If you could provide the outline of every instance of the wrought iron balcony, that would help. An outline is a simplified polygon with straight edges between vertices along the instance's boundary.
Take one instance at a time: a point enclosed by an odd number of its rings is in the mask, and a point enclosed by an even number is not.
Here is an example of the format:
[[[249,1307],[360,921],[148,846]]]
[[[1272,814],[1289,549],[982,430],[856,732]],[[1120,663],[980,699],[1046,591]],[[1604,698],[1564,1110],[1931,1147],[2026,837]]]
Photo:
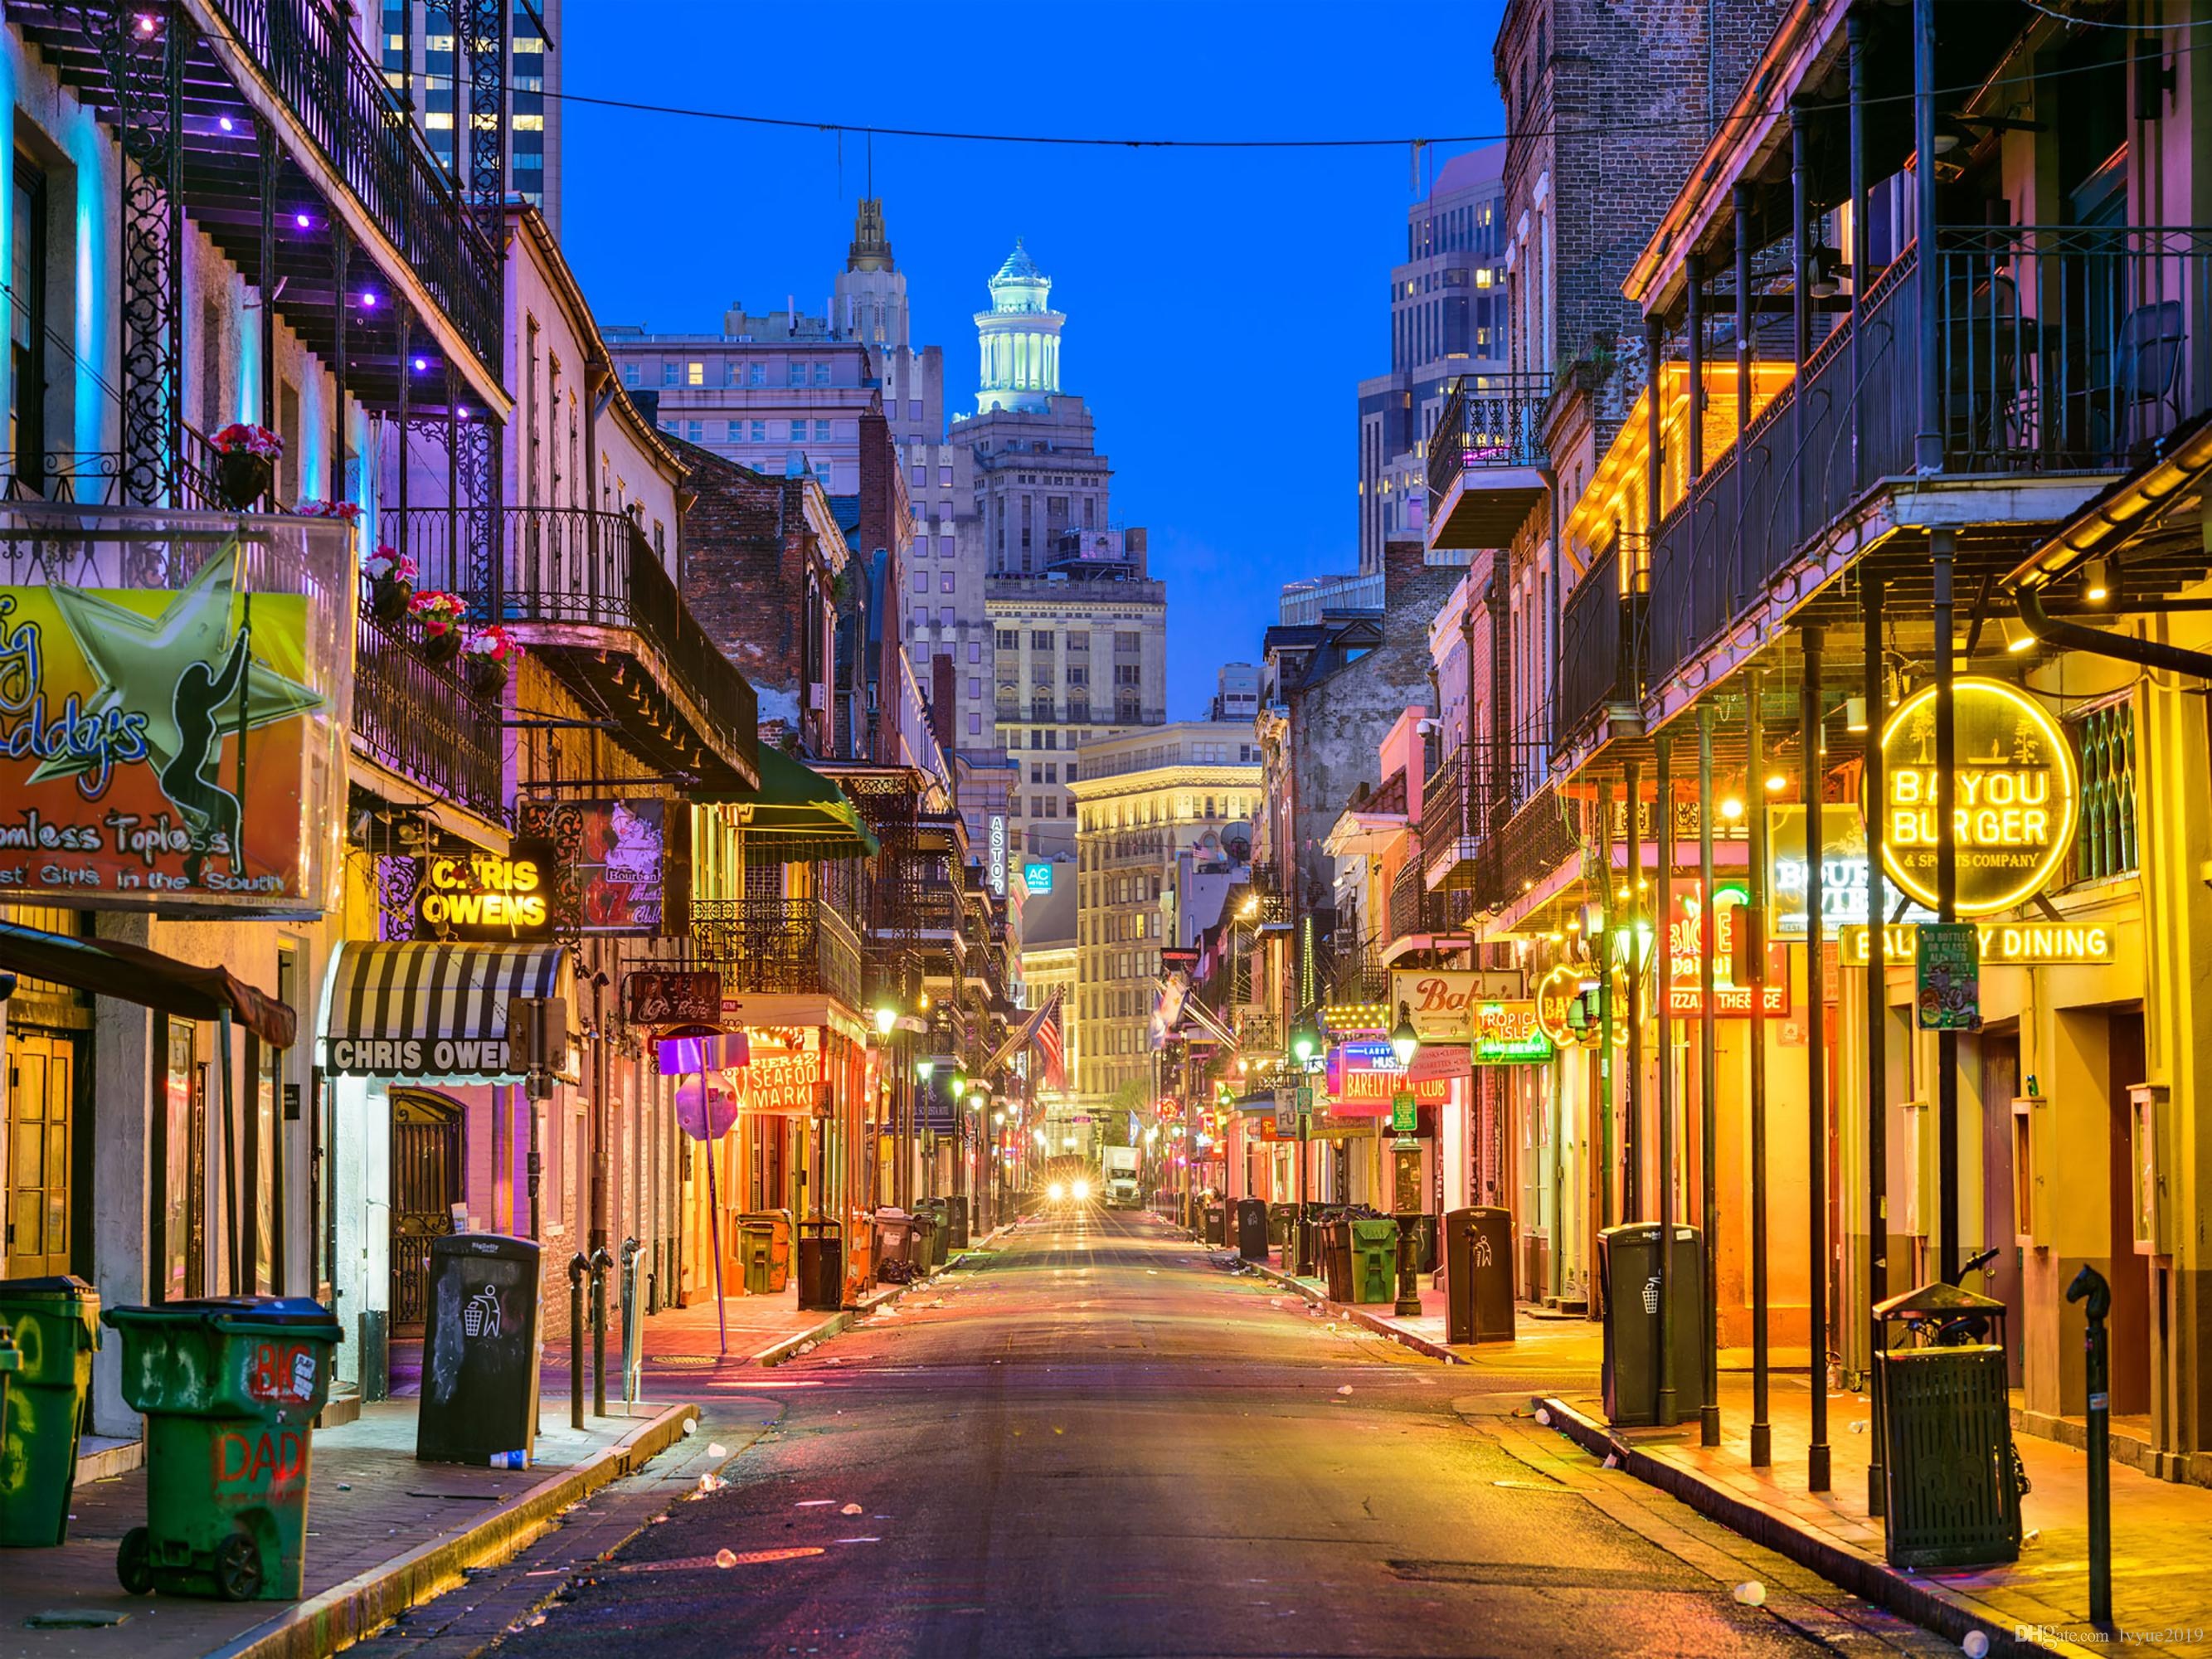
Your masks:
[[[532,648],[558,654],[571,672],[608,683],[618,706],[639,704],[644,688],[611,660],[626,659],[643,664],[681,717],[721,765],[754,766],[757,750],[756,696],[750,685],[693,618],[656,550],[629,515],[581,508],[513,507],[500,510],[501,565],[495,592],[492,571],[473,567],[466,554],[475,509],[440,507],[386,512],[380,521],[385,538],[418,562],[418,586],[460,593],[477,616],[496,616],[519,628]],[[667,760],[677,766],[696,763],[680,744]]]
[[[1877,481],[1916,475],[1923,307],[1934,305],[1935,432],[1946,476],[2000,479],[2052,473],[2124,472],[2157,454],[2172,434],[2212,406],[2212,228],[1973,226],[1942,231],[1932,262],[1910,247],[1872,284],[1863,303],[1857,364],[1849,325],[1838,327],[1812,355],[1803,372],[1762,410],[1742,441],[1723,453],[1659,526],[1652,548],[1646,682],[1656,689],[1709,647]]]
[[[1579,858],[1581,845],[1576,805],[1547,783],[1511,815],[1497,835],[1485,843],[1474,880],[1474,906],[1479,912],[1496,914],[1532,891],[1563,866]]]
[[[786,899],[693,900],[690,906],[692,948],[697,960],[719,970],[728,994],[823,994],[857,1011],[861,1006],[861,948],[850,926],[834,907],[818,898]]]
[[[1395,877],[1389,891],[1387,914],[1389,939],[1394,942],[1449,931],[1450,924],[1446,892],[1428,889],[1421,860],[1410,858]]]
[[[1558,692],[1552,746],[1556,752],[1594,729],[1617,703],[1633,708],[1639,720],[1642,685],[1640,655],[1644,595],[1623,593],[1620,563],[1620,544],[1617,542],[1593,561],[1562,608]]]
[[[1552,376],[1546,372],[1462,377],[1453,384],[1430,439],[1428,454],[1429,545],[1437,550],[1504,546],[1545,489],[1548,457],[1539,428],[1540,412],[1552,395]]]
[[[364,602],[357,620],[352,734],[356,749],[379,765],[490,821],[506,822],[500,709],[472,696],[449,670],[430,665],[401,632],[382,624],[368,613]]]

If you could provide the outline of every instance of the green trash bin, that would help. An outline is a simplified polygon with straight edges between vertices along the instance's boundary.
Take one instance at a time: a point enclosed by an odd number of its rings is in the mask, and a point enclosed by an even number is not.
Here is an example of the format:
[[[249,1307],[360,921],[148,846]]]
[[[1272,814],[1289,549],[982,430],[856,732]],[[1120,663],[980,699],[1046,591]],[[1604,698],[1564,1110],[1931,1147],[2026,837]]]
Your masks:
[[[329,1311],[311,1300],[235,1296],[109,1310],[101,1319],[121,1336],[123,1397],[145,1417],[148,1523],[127,1532],[118,1552],[118,1576],[125,1589],[237,1600],[299,1600],[303,1588],[303,1540],[310,1480],[311,1425],[328,1397],[340,1327]]]
[[[792,1224],[788,1212],[778,1210],[744,1213],[738,1219],[739,1249],[744,1290],[748,1294],[774,1294],[781,1292],[789,1282]]]
[[[80,1431],[90,1379],[91,1357],[99,1342],[99,1297],[94,1287],[75,1276],[61,1276],[0,1281],[0,1326],[11,1329],[20,1367],[10,1379],[4,1416],[0,1418],[0,1547],[53,1547],[65,1542]]]
[[[1353,1218],[1350,1224],[1353,1301],[1363,1304],[1395,1301],[1398,1228],[1394,1218]]]
[[[929,1200],[920,1200],[912,1218],[912,1242],[910,1259],[917,1277],[933,1273],[944,1264],[943,1236],[940,1227],[940,1217]]]

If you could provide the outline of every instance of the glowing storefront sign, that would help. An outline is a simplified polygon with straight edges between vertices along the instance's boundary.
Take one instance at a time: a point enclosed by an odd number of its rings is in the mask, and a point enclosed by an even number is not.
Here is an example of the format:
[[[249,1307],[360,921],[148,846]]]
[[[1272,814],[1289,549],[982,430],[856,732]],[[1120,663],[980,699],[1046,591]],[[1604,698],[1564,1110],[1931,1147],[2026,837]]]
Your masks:
[[[1537,984],[1534,1000],[1538,1027],[1558,1049],[1575,1046],[1583,1037],[1571,1024],[1572,1006],[1583,990],[1583,980],[1581,969],[1563,963],[1553,967]]]
[[[1753,995],[1759,996],[1759,1010],[1769,1018],[1788,1014],[1790,1006],[1788,946],[1769,939],[1765,985],[1738,985],[1731,968],[1736,951],[1737,910],[1747,902],[1747,888],[1741,882],[1716,881],[1711,923],[1715,957],[1713,966],[1713,1012],[1716,1018],[1748,1018],[1753,1012]],[[1703,1008],[1702,961],[1706,928],[1698,884],[1692,882],[1674,886],[1665,945],[1666,993],[1669,1014],[1687,1018],[1700,1016]]]
[[[1417,1078],[1408,1076],[1388,1040],[1367,1039],[1334,1044],[1328,1052],[1327,1081],[1329,1109],[1341,1116],[1389,1116],[1394,1094],[1410,1091],[1421,1104],[1438,1104],[1449,1100],[1449,1079],[1444,1077]]]
[[[1472,1062],[1477,1066],[1543,1062],[1553,1058],[1554,1046],[1540,1025],[1535,1001],[1527,999],[1482,1003],[1473,1011]]]
[[[2017,906],[2043,888],[2069,854],[2078,817],[2078,781],[2070,745],[2055,720],[2035,699],[2002,682],[1967,677],[1954,683],[1955,737],[1954,836],[1956,851],[1956,910],[1963,917],[1991,914]],[[1881,736],[1887,788],[1883,806],[1885,869],[1899,887],[1925,906],[1936,905],[1937,775],[1935,763],[1936,687],[1929,684],[1906,698],[1893,714]]]
[[[1979,959],[1984,966],[2094,965],[2109,964],[2117,958],[2114,932],[2103,923],[1978,923]],[[1913,960],[1921,935],[1917,926],[1898,924],[1885,928],[1886,957],[1892,963]],[[1839,934],[1839,960],[1844,966],[1863,966],[1868,959],[1869,930],[1863,927],[1842,928]]]
[[[1024,863],[1023,878],[1025,890],[1030,894],[1049,894],[1054,889],[1054,866],[1048,861],[1030,860]]]
[[[493,942],[544,940],[552,937],[550,886],[556,860],[550,843],[517,839],[510,854],[478,853],[433,856],[424,860],[415,906],[419,937]]]
[[[1004,897],[1006,890],[1007,845],[1006,817],[1002,814],[994,814],[989,817],[988,875],[989,888],[994,896]]]

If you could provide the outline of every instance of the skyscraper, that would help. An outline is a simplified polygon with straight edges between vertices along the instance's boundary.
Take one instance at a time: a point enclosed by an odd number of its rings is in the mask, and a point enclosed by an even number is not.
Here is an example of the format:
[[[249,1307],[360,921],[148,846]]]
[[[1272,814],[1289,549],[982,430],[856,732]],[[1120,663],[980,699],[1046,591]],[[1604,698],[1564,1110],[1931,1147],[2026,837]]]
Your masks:
[[[506,159],[507,190],[540,208],[557,238],[561,230],[562,126],[560,40],[562,0],[511,0],[508,76],[508,137]],[[456,174],[465,172],[466,156],[455,161],[455,133],[465,127],[466,88],[465,57],[457,53],[447,9],[428,0],[381,0],[382,40],[378,42],[387,82],[407,96],[432,150]]]

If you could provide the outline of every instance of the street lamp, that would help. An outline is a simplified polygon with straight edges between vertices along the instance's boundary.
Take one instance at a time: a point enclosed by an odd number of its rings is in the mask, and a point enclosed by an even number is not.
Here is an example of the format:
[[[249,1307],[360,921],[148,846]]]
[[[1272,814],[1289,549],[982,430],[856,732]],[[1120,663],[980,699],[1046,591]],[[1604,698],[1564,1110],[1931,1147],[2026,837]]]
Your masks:
[[[1297,1112],[1298,1133],[1298,1207],[1296,1229],[1297,1258],[1291,1270],[1295,1275],[1309,1273],[1312,1267],[1311,1233],[1309,1214],[1309,1113],[1303,1109]],[[1302,1023],[1291,1033],[1291,1048],[1302,1072],[1319,1046],[1319,1036],[1310,1025]]]
[[[1420,1045],[1419,1039],[1411,1022],[1409,1003],[1401,1001],[1398,1023],[1389,1035],[1390,1046],[1401,1069],[1410,1067]]]
[[[898,1016],[896,1009],[891,1005],[887,1004],[878,1006],[874,1011],[874,1022],[879,1036],[888,1037],[895,1028]]]
[[[932,1077],[936,1066],[933,1057],[925,1056],[916,1061],[915,1069],[920,1080],[927,1086]]]
[[[1291,1052],[1302,1067],[1309,1062],[1319,1046],[1319,1035],[1309,1025],[1302,1024],[1293,1031],[1291,1040]]]

